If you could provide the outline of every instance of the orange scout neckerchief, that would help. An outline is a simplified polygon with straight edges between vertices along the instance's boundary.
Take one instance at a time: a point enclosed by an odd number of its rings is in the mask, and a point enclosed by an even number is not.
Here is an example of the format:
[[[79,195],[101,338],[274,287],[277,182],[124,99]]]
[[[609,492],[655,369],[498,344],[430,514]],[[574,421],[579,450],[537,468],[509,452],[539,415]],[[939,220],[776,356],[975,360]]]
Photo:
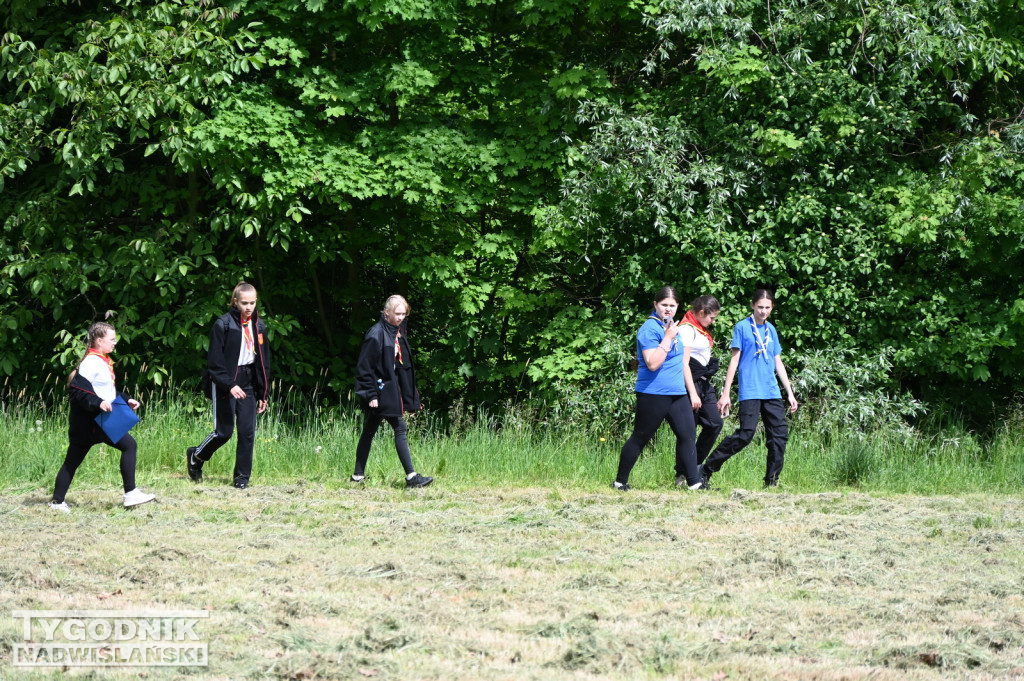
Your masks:
[[[685,314],[681,324],[688,324],[694,327],[697,331],[697,332],[706,337],[712,347],[714,342],[711,333],[701,325],[697,320],[692,310],[688,310]]]
[[[97,356],[106,363],[110,372],[111,379],[112,385],[115,381],[115,375],[113,367],[113,360],[108,356],[91,348],[87,350],[87,355],[93,355]]]

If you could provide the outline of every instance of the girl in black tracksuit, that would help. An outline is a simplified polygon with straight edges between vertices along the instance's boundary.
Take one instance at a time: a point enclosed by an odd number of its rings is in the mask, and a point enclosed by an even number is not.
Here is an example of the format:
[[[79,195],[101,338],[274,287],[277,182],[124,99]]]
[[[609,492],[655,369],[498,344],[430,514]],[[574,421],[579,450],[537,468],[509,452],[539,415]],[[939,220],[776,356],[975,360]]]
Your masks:
[[[365,478],[365,468],[374,436],[383,421],[387,420],[394,432],[396,449],[406,474],[406,487],[426,487],[434,479],[417,474],[413,467],[407,441],[407,427],[402,413],[422,409],[416,382],[411,350],[406,334],[409,305],[402,296],[394,295],[387,300],[380,320],[365,333],[357,365],[356,378],[356,393],[364,410],[364,425],[356,450],[355,471],[350,480],[361,483]]]
[[[134,410],[140,406],[139,402],[126,396],[116,388],[112,361],[109,357],[117,343],[115,329],[109,324],[97,321],[88,330],[88,351],[68,382],[70,406],[69,421],[69,444],[64,462],[56,478],[50,508],[65,513],[71,512],[65,497],[75,474],[92,446],[103,443],[113,447],[121,452],[120,467],[124,491],[124,507],[130,507],[152,501],[155,496],[138,489],[135,483],[137,444],[131,434],[126,434],[116,442],[112,442],[94,419],[101,412],[111,412],[115,399],[120,398]]]
[[[248,487],[252,469],[256,416],[266,410],[270,385],[270,353],[266,327],[256,312],[257,290],[250,284],[244,282],[237,285],[232,294],[231,309],[215,321],[211,330],[207,369],[203,378],[213,403],[214,429],[200,444],[186,449],[186,469],[191,480],[202,481],[202,467],[222,445],[230,440],[236,423],[238,431],[233,483],[236,488],[243,489]]]

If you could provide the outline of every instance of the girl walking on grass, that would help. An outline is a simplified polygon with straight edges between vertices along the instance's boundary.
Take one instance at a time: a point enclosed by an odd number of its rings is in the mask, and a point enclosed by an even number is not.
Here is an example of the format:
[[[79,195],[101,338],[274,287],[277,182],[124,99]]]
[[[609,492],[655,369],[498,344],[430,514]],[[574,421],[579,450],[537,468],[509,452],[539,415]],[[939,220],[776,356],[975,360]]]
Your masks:
[[[186,448],[186,470],[191,481],[198,482],[203,478],[203,466],[221,446],[229,441],[237,424],[237,436],[233,482],[235,488],[244,490],[248,487],[252,469],[257,415],[266,411],[270,386],[270,353],[266,326],[257,313],[257,290],[250,284],[242,282],[232,292],[230,310],[215,321],[211,330],[207,370],[204,378],[213,406],[214,429],[198,446]]]
[[[700,490],[702,483],[696,459],[694,411],[688,394],[695,391],[689,372],[683,370],[684,349],[678,335],[679,327],[674,318],[679,306],[679,300],[674,287],[664,286],[655,296],[654,309],[639,330],[636,337],[638,372],[635,388],[636,396],[636,412],[633,432],[621,450],[617,475],[612,487],[620,491],[629,491],[629,476],[643,449],[652,438],[663,421],[667,421],[676,437],[675,456],[676,485]]]
[[[135,476],[138,443],[127,433],[116,442],[112,442],[94,418],[102,412],[113,412],[115,400],[120,398],[134,411],[141,405],[138,401],[127,397],[116,388],[113,362],[109,356],[118,342],[114,327],[104,322],[96,322],[89,329],[87,335],[87,351],[76,370],[72,372],[68,382],[70,407],[69,418],[69,444],[64,462],[57,475],[50,508],[67,514],[71,511],[65,500],[66,495],[76,472],[93,446],[102,443],[113,447],[121,452],[120,469],[124,489],[123,506],[132,507],[155,500],[155,495],[144,492],[136,487]]]
[[[356,392],[364,412],[363,429],[357,445],[355,467],[351,482],[363,483],[365,479],[365,469],[373,439],[383,421],[387,421],[394,432],[395,446],[406,476],[406,486],[410,488],[424,487],[432,483],[433,478],[420,475],[414,470],[407,440],[407,425],[403,417],[405,411],[419,411],[422,407],[417,387],[411,349],[407,337],[408,316],[411,310],[408,303],[402,296],[394,295],[387,299],[380,319],[364,335],[356,370]]]
[[[721,310],[721,305],[714,296],[704,295],[695,299],[680,324],[679,336],[684,348],[683,367],[691,376],[687,385],[693,384],[694,390],[690,394],[697,425],[701,427],[700,434],[696,440],[696,456],[699,464],[703,463],[713,448],[723,425],[717,402],[717,395],[710,379],[716,374],[719,368],[718,358],[712,355],[713,339],[710,330]]]
[[[748,445],[754,437],[759,415],[764,423],[767,452],[766,472],[764,482],[766,487],[777,486],[783,464],[788,435],[786,412],[776,375],[786,390],[789,413],[793,413],[799,408],[786,370],[781,358],[781,345],[776,327],[767,321],[774,307],[775,296],[767,289],[758,289],[752,296],[752,314],[734,326],[731,357],[722,394],[717,406],[724,415],[728,415],[731,406],[730,393],[733,380],[738,371],[739,426],[735,432],[720,443],[703,464],[701,473],[706,484],[728,459]]]

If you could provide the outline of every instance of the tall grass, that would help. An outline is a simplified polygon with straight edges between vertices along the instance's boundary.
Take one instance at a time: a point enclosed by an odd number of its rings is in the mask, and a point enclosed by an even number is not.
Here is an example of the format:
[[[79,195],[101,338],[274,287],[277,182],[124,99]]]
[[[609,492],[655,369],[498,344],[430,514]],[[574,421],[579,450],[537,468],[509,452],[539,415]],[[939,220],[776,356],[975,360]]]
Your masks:
[[[858,421],[845,427],[821,410],[804,412],[793,419],[781,489],[804,492],[851,489],[892,493],[955,494],[976,491],[1018,494],[1024,486],[1024,407],[1017,406],[995,432],[984,439],[952,421],[916,429],[887,420],[876,427]],[[619,410],[570,411],[564,407],[511,405],[474,414],[459,402],[446,412],[423,412],[410,418],[410,445],[417,470],[447,487],[537,486],[606,489],[614,477],[620,448],[630,431]],[[362,417],[354,405],[336,403],[323,396],[285,392],[258,421],[253,484],[282,484],[301,480],[319,482],[330,488],[349,484]],[[67,406],[62,385],[55,385],[50,394],[13,394],[8,388],[0,396],[0,434],[5,454],[0,459],[0,488],[49,492],[67,447]],[[141,395],[144,404],[143,419],[133,432],[139,443],[138,483],[145,488],[184,479],[184,448],[199,442],[212,428],[209,402],[199,396],[169,388]],[[636,466],[630,483],[638,490],[672,486],[674,437],[664,426]],[[759,488],[764,477],[765,449],[760,432],[750,446],[731,459],[715,477],[717,487]],[[367,472],[369,485],[401,487],[404,481],[388,425],[384,425],[374,443]],[[118,451],[97,445],[81,467],[72,486],[119,487]],[[229,484],[234,460],[234,441],[222,448],[205,467],[205,485]],[[735,419],[726,419],[723,437],[736,427]],[[609,399],[622,403],[621,390]]]

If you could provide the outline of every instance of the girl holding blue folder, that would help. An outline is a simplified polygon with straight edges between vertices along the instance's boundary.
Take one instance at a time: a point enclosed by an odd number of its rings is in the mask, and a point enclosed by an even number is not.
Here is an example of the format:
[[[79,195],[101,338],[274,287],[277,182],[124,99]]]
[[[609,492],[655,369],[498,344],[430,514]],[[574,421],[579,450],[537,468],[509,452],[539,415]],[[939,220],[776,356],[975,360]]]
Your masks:
[[[88,452],[95,444],[104,443],[121,451],[120,468],[124,491],[123,506],[132,507],[155,500],[155,495],[144,492],[136,487],[135,478],[137,443],[130,434],[125,434],[114,443],[97,423],[96,416],[101,413],[111,413],[114,409],[114,403],[119,397],[133,410],[137,410],[141,403],[122,394],[116,389],[113,363],[109,356],[117,344],[116,332],[112,326],[104,322],[96,322],[88,330],[88,350],[69,380],[70,413],[69,418],[69,444],[65,460],[57,476],[50,508],[65,513],[70,513],[65,497],[75,474]]]

